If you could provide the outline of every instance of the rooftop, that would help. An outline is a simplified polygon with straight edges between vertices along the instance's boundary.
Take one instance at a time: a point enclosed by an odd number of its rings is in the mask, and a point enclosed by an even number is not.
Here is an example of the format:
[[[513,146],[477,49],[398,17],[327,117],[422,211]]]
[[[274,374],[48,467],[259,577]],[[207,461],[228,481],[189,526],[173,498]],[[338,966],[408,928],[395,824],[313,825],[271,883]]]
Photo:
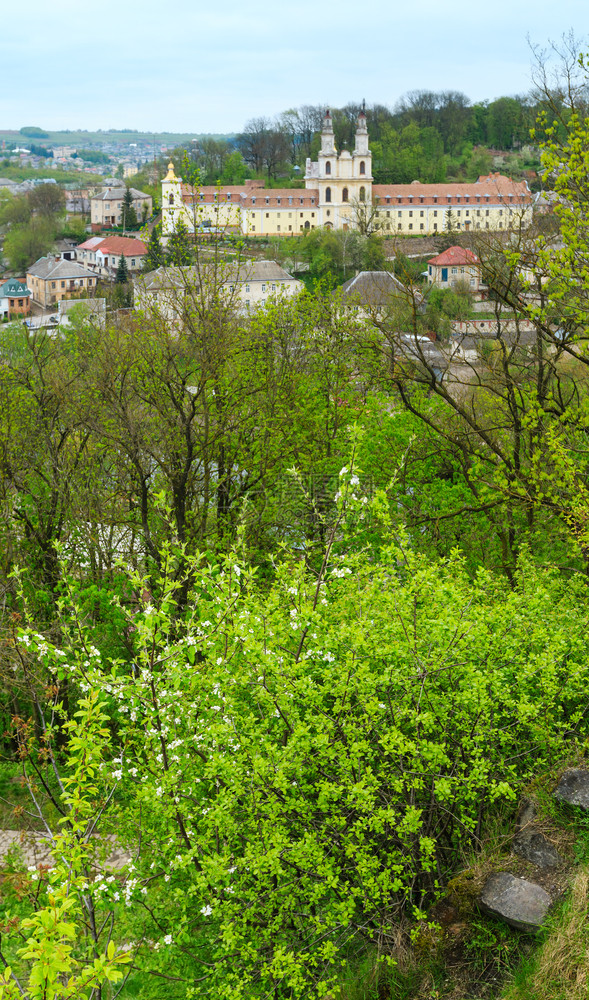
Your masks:
[[[27,279],[29,275],[46,280],[84,278],[94,278],[94,274],[75,262],[58,258],[52,255],[49,255],[38,260],[27,269]]]

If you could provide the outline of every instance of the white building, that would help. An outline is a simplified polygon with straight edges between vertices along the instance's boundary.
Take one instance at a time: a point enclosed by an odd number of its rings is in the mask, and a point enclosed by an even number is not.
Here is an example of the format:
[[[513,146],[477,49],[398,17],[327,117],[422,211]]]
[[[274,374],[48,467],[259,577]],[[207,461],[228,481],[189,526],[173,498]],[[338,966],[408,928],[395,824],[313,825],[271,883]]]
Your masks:
[[[375,229],[387,234],[426,235],[450,229],[456,231],[508,229],[531,221],[532,197],[526,181],[516,182],[498,173],[492,173],[471,184],[423,184],[417,180],[410,184],[374,185],[372,174],[372,160],[365,113],[359,113],[353,152],[336,150],[331,114],[327,111],[323,121],[320,150],[317,161],[306,160],[305,188],[266,189],[261,181],[248,181],[242,186],[192,188],[177,177],[172,162],[162,183],[162,232],[167,239],[181,220],[190,232],[211,228],[255,235],[293,235],[315,227]]]
[[[191,300],[201,302],[218,297],[224,306],[244,312],[265,304],[270,298],[282,295],[291,297],[303,289],[303,283],[290,275],[274,261],[248,261],[237,264],[232,263],[214,270],[205,266],[193,267],[161,267],[138,277],[134,282],[134,303],[136,309],[148,313],[154,309],[168,320],[180,321],[191,306]]]

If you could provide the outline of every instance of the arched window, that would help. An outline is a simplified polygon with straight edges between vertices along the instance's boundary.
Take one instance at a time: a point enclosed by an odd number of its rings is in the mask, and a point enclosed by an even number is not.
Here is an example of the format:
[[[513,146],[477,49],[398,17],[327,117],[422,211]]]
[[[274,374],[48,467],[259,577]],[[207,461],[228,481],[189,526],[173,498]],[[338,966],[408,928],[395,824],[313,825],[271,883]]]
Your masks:
[[[325,171],[327,175],[330,175],[331,173],[331,163],[328,161],[327,160],[325,167]]]
[[[169,204],[172,205],[174,204],[174,196],[175,195],[171,194],[169,196]]]
[[[362,161],[360,163],[360,173],[361,175],[365,175],[366,171],[365,167],[365,163],[366,162]]]
[[[362,202],[366,201],[365,200],[365,188],[363,185],[360,189],[359,196],[359,200]]]
[[[326,202],[331,202],[331,188],[327,186],[325,193],[325,198]]]
[[[343,190],[342,195],[342,201],[344,202],[348,202],[348,189],[346,186]]]

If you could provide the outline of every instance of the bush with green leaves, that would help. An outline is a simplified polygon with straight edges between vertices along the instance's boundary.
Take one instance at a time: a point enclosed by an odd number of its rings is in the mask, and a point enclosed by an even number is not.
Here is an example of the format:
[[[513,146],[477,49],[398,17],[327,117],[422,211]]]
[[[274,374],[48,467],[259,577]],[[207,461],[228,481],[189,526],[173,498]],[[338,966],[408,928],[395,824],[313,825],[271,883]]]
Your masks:
[[[73,611],[73,594],[63,602],[61,657],[45,647],[60,679],[83,692],[99,690],[117,732],[121,756],[109,767],[117,776],[117,828],[135,852],[140,899],[130,901],[135,940],[160,941],[162,947],[139,946],[136,961],[143,974],[177,975],[187,996],[325,995],[337,980],[345,963],[376,947],[384,957],[392,955],[396,924],[405,915],[420,917],[453,870],[466,843],[477,844],[488,809],[500,802],[515,802],[520,784],[583,741],[589,669],[586,646],[576,624],[589,607],[588,582],[577,576],[565,582],[522,561],[514,589],[482,571],[472,580],[458,555],[440,563],[425,560],[387,526],[386,501],[379,493],[370,501],[358,494],[359,474],[342,469],[336,518],[318,574],[285,555],[271,587],[258,585],[255,573],[234,552],[215,565],[191,560],[171,546],[161,556],[162,575],[154,590],[130,576],[136,604],[126,612],[134,650],[130,660],[76,654],[86,643],[83,620]],[[385,544],[346,555],[370,518],[377,524]]]

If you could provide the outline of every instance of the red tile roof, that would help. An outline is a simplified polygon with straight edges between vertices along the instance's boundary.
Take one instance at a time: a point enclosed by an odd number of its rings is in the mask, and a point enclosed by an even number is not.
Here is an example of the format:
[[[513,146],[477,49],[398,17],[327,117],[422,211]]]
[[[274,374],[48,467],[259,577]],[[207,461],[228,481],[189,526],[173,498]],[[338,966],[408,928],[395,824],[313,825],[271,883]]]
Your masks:
[[[95,247],[96,252],[104,254],[113,254],[117,255],[122,254],[126,257],[135,257],[147,254],[147,245],[142,241],[135,238],[112,235],[103,239],[100,245]]]
[[[479,263],[477,256],[471,250],[457,246],[452,246],[435,257],[428,260],[428,264],[440,266],[457,265],[470,265]]]
[[[415,181],[410,184],[372,185],[373,198],[378,199],[379,208],[391,204],[464,205],[477,205],[494,204],[519,206],[531,203],[532,196],[525,181],[517,182],[498,173],[494,173],[481,177],[475,183],[442,183],[428,184]]]
[[[299,207],[315,207],[318,203],[318,191],[314,189],[294,189],[290,188],[282,189],[272,189],[250,185],[246,186],[232,187],[205,186],[194,190],[187,185],[182,185],[182,198],[183,202],[196,208],[200,205],[213,205],[218,204],[260,208],[266,205],[270,207],[292,208]]]

